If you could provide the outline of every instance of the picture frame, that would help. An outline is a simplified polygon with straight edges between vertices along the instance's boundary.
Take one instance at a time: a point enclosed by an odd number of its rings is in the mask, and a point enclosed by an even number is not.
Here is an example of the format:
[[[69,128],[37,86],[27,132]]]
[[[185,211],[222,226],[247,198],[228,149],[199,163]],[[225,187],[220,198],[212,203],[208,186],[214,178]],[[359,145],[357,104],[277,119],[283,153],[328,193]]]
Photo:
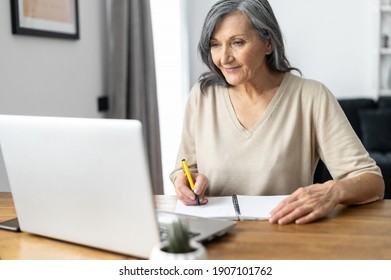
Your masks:
[[[10,0],[11,4],[12,33],[17,34],[50,37],[68,39],[80,39],[78,7],[78,0]]]

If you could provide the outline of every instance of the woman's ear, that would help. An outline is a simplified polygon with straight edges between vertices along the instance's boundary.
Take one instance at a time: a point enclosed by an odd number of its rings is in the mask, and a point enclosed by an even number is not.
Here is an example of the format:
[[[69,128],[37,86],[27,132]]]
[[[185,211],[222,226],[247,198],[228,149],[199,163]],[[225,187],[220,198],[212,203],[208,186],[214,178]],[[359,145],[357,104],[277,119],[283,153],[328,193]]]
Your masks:
[[[272,53],[273,51],[273,47],[272,43],[270,39],[267,39],[266,44],[266,55],[268,55]]]

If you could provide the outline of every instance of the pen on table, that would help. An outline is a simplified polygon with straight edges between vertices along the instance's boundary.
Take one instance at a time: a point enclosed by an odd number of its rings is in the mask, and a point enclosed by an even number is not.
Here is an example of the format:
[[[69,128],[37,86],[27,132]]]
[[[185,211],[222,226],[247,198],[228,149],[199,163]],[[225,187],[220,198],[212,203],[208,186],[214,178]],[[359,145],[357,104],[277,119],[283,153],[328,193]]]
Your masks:
[[[190,172],[187,164],[185,159],[183,159],[182,162],[182,168],[187,178],[190,185],[191,190],[194,192],[194,183]],[[195,195],[195,199],[198,205],[200,205],[199,197],[196,193]]]

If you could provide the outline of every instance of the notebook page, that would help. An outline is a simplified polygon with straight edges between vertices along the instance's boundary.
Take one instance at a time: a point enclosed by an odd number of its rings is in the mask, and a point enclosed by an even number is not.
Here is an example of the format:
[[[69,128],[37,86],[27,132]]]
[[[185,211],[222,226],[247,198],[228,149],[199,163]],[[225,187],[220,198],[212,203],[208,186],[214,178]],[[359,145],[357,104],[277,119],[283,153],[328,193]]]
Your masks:
[[[240,208],[241,215],[241,219],[246,220],[250,219],[265,220],[269,218],[269,214],[278,204],[278,203],[288,196],[284,195],[272,196],[251,196],[239,195],[237,196]]]
[[[232,198],[231,196],[223,196],[221,197],[208,197],[208,203],[204,205],[188,206],[184,205],[181,201],[177,200],[176,208],[175,212],[177,213],[189,215],[194,216],[212,218],[218,218],[235,219],[237,218],[235,212],[233,205]]]

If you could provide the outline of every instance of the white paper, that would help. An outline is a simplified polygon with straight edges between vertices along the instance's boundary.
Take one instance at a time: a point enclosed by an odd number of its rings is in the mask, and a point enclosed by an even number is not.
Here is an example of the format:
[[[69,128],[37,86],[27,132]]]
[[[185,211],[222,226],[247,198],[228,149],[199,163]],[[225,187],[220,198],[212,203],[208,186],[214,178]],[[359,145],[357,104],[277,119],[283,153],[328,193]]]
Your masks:
[[[265,220],[269,218],[271,211],[278,205],[280,201],[287,197],[286,195],[276,196],[247,196],[239,195],[237,196],[241,214],[240,219],[246,220],[251,219]]]
[[[199,206],[187,206],[178,200],[175,212],[177,213],[200,217],[234,219],[237,219],[236,213],[233,205],[232,196],[222,196],[220,197],[208,197],[209,202],[207,204]],[[241,214],[239,219],[248,220],[264,220],[269,218],[269,214],[278,203],[286,197],[286,195],[280,196],[251,196],[237,195]]]
[[[183,214],[201,217],[216,218],[221,218],[236,219],[235,209],[233,208],[232,197],[230,196],[223,196],[219,197],[208,197],[208,203],[203,205],[189,206],[185,205],[180,201],[178,199],[175,212]]]

